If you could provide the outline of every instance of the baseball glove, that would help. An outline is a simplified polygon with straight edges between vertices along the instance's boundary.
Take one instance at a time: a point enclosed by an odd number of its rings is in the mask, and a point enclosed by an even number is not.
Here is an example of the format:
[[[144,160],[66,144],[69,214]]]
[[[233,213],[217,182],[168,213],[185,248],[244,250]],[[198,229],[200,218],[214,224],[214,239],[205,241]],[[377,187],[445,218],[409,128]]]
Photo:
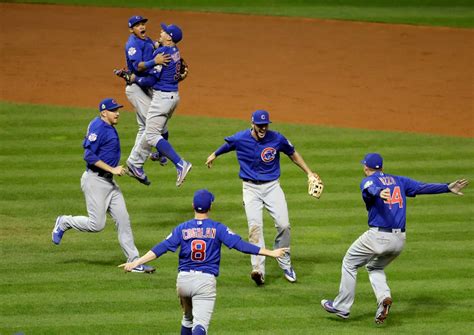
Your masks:
[[[313,174],[308,177],[308,194],[318,199],[320,198],[324,188],[324,185],[321,179],[317,174]]]
[[[182,57],[180,60],[181,63],[180,68],[180,77],[179,81],[183,80],[187,77],[189,68],[188,65]]]
[[[131,71],[127,70],[122,68],[123,69],[114,69],[114,74],[123,79],[124,79],[127,85],[131,85],[132,83],[132,75]]]

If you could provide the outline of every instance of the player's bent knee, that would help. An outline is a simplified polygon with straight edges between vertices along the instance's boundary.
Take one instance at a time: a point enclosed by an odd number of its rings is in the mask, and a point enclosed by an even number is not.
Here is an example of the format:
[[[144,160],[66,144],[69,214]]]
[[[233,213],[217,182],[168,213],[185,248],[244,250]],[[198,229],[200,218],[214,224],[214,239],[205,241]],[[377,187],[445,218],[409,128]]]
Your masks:
[[[89,222],[90,228],[92,232],[99,232],[103,230],[105,227],[106,221],[105,219],[103,220],[90,220]]]
[[[205,330],[204,326],[200,325],[196,325],[193,329],[192,334],[195,335],[206,335],[207,333],[206,328]]]
[[[162,139],[164,138],[159,134],[147,132],[145,135],[145,137],[147,144],[153,147],[156,147],[157,143]]]

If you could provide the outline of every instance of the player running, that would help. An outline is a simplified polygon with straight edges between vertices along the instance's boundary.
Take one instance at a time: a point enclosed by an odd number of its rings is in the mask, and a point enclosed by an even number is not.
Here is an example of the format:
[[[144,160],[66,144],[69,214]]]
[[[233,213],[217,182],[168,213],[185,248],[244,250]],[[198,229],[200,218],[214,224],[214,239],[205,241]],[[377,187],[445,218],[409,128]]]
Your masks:
[[[280,257],[289,249],[283,248],[272,250],[268,250],[243,241],[240,236],[234,233],[226,226],[209,218],[209,214],[214,197],[212,193],[206,190],[197,190],[193,197],[194,219],[182,223],[173,229],[172,233],[163,241],[155,246],[142,257],[132,262],[121,265],[126,271],[130,271],[139,266],[159,257],[168,251],[174,252],[180,247],[177,283],[177,289],[183,311],[183,316],[181,324],[181,335],[195,334],[202,335],[207,333],[216,298],[216,278],[219,274],[221,248],[222,244],[244,253],[275,257]]]
[[[383,173],[383,158],[377,153],[368,153],[361,162],[365,176],[360,185],[362,196],[368,212],[368,220],[369,230],[364,233],[351,245],[343,259],[341,281],[338,296],[333,300],[322,300],[321,305],[327,312],[333,313],[342,318],[348,319],[355,296],[357,270],[362,266],[366,265],[370,281],[378,303],[374,321],[379,325],[385,321],[392,303],[391,291],[387,284],[386,276],[384,270],[394,259],[398,257],[404,248],[406,236],[406,197],[414,197],[421,194],[435,194],[452,192],[457,195],[463,195],[460,191],[470,183],[465,179],[457,180],[448,184],[427,184],[404,177]]]
[[[116,224],[119,242],[128,262],[133,261],[139,257],[139,253],[135,245],[129,216],[123,195],[117,183],[113,180],[113,176],[122,176],[125,172],[124,168],[119,164],[121,152],[119,136],[115,128],[119,118],[119,109],[123,107],[113,99],[108,98],[101,101],[99,105],[100,116],[93,119],[89,125],[83,142],[84,156],[86,163],[86,170],[81,177],[81,187],[84,193],[87,208],[88,216],[77,216],[65,215],[57,217],[52,234],[52,242],[59,246],[64,234],[67,230],[72,229],[83,232],[97,233],[105,228],[107,211],[111,215]],[[144,265],[133,267],[132,272],[150,273],[156,270],[152,267]]]
[[[225,138],[225,143],[207,158],[206,165],[211,168],[214,160],[220,155],[235,150],[240,167],[239,177],[243,180],[243,197],[249,232],[249,241],[260,247],[265,247],[263,228],[263,207],[267,209],[274,221],[277,232],[274,243],[275,247],[290,247],[290,225],[286,200],[279,182],[280,172],[280,151],[285,154],[309,176],[317,176],[306,164],[301,156],[284,136],[277,132],[268,130],[270,121],[269,112],[262,110],[257,110],[252,115],[252,127]],[[265,257],[259,256],[251,256],[252,267],[251,278],[259,285],[264,285],[265,267]],[[277,259],[279,266],[283,269],[285,278],[290,282],[296,282],[296,274],[292,266],[289,251],[284,256]]]

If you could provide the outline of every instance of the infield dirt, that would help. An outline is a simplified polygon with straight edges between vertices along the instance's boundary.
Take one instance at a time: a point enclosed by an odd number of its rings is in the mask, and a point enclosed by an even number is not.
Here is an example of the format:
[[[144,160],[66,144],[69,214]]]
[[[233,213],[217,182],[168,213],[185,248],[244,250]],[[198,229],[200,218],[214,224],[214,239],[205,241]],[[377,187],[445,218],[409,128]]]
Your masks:
[[[164,11],[141,9],[75,7],[43,5],[1,4],[0,9],[0,73],[1,83],[0,100],[7,101],[70,106],[93,107],[104,97],[115,97],[132,109],[126,100],[123,83],[113,75],[112,69],[124,66],[124,44],[129,34],[127,26],[128,18],[133,15],[142,15],[148,18],[148,36],[158,39],[160,22],[179,24],[185,37],[179,45],[182,55],[190,66],[190,76],[180,86],[181,101],[177,114],[248,119],[254,109],[268,109],[275,121],[343,127],[417,132],[473,137],[474,30],[291,18]]]

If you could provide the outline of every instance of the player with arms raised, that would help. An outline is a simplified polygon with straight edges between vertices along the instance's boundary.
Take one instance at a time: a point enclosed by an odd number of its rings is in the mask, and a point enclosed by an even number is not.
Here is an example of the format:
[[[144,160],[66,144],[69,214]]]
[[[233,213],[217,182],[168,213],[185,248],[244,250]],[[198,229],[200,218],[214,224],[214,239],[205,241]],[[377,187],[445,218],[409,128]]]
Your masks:
[[[368,212],[368,220],[369,230],[364,233],[351,245],[343,259],[341,281],[338,295],[333,301],[325,299],[321,301],[321,306],[328,312],[345,319],[349,317],[351,307],[354,301],[357,274],[357,270],[365,264],[369,274],[369,278],[378,303],[374,322],[380,324],[385,321],[392,303],[391,291],[387,284],[386,276],[384,270],[392,261],[398,257],[404,248],[406,236],[405,232],[406,216],[406,197],[412,197],[423,194],[438,194],[451,192],[458,195],[462,195],[461,190],[469,184],[465,178],[448,184],[434,184],[424,183],[405,177],[387,174],[383,173],[383,158],[377,153],[368,153],[362,161],[365,176],[360,185],[362,196]]]

